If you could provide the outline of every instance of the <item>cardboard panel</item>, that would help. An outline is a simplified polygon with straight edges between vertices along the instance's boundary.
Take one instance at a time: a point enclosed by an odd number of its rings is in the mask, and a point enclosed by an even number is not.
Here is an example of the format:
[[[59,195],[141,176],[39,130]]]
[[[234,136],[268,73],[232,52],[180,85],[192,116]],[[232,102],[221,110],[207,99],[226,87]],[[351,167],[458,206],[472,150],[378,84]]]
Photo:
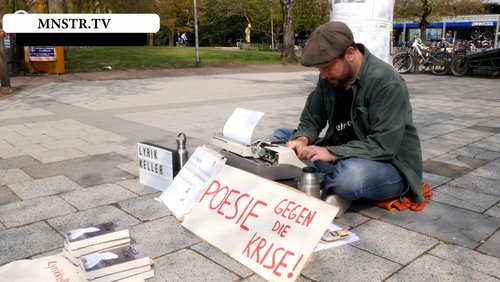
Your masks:
[[[269,281],[293,281],[297,279],[301,271],[321,237],[338,212],[338,208],[330,205],[316,198],[307,195],[295,189],[224,164],[220,170],[202,193],[191,210],[185,217],[182,225]]]

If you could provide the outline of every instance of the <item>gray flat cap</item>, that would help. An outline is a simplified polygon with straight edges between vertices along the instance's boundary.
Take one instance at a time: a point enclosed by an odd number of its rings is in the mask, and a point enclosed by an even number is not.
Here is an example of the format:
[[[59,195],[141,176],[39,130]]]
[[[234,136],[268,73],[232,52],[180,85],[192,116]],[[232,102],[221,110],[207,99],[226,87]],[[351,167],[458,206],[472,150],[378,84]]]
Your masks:
[[[320,26],[311,34],[301,56],[301,64],[304,66],[315,66],[330,62],[332,60],[342,55],[345,50],[354,42],[352,31],[350,29],[345,23],[337,21],[331,21]]]

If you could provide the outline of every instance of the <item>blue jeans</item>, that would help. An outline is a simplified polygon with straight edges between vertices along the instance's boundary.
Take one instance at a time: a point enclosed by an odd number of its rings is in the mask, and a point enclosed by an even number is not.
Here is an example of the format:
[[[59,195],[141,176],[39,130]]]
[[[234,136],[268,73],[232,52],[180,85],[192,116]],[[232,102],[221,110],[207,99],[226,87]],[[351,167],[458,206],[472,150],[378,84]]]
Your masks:
[[[403,175],[389,162],[374,161],[355,157],[343,158],[333,163],[329,163],[321,161],[316,161],[312,164],[324,175],[322,199],[331,194],[338,195],[348,200],[366,199],[374,201],[383,201],[400,196],[403,192],[405,185],[405,180]],[[287,128],[279,128],[270,136],[270,141],[285,141],[289,140],[293,133],[293,129]]]

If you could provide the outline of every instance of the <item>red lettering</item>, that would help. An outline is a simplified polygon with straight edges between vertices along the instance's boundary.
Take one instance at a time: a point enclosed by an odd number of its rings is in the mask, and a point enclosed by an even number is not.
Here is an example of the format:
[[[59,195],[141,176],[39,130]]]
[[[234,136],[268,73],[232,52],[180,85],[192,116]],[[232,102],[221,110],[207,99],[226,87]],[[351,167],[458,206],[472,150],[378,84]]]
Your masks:
[[[217,214],[224,216],[226,214],[225,219],[233,219],[237,217],[236,223],[245,231],[249,231],[247,222],[249,218],[260,218],[256,211],[258,206],[267,206],[266,202],[259,200],[253,201],[256,199],[248,194],[244,194],[238,197],[232,195],[237,195],[241,193],[239,190],[231,189],[227,186],[221,186],[221,183],[214,179],[202,196],[199,201],[201,203],[207,195],[211,197],[208,203],[208,208],[211,210],[215,210]],[[250,201],[244,204],[246,205],[241,213],[239,213],[240,208],[239,207],[240,199],[251,197]],[[230,213],[230,206],[234,206],[234,212]]]
[[[224,205],[229,205],[232,203],[227,200],[233,193],[239,194],[241,192],[233,189],[229,191],[223,201],[219,207],[219,208],[217,212],[219,214],[224,215],[224,211],[223,213],[221,210]]]
[[[317,212],[315,210],[312,214],[308,209],[304,208],[304,210],[302,210],[301,215],[301,217],[303,213],[307,211],[308,212],[306,217],[305,218],[303,222],[296,222],[303,225],[307,227],[308,227],[310,223],[311,223],[315,216]]]
[[[300,225],[308,227],[314,218],[317,212],[315,211],[313,212],[309,209],[299,204],[298,205],[293,201],[288,201],[288,199],[284,199],[276,205],[274,211],[277,215],[281,215],[284,218],[291,220]],[[282,206],[287,202],[285,209]]]
[[[236,199],[234,206],[235,204],[235,209],[233,210],[235,210],[234,214],[230,216],[226,215],[226,217],[225,218],[230,220],[235,218],[238,214],[238,204],[241,199],[245,197],[246,199],[246,197],[250,197],[250,195],[245,193],[246,194],[243,194],[237,198],[237,201]]]
[[[278,221],[276,221],[272,228],[272,231],[279,231],[280,227],[281,227],[281,223]]]
[[[282,213],[283,209],[281,208],[280,207],[281,204],[288,201],[287,199],[283,199],[279,204],[278,202],[278,206],[277,204],[274,210],[274,212],[278,215]]]
[[[290,227],[290,225],[281,224],[280,221],[276,221],[272,228],[272,231],[277,231],[277,234],[281,237],[286,237],[284,236],[287,232],[287,231]]]
[[[256,238],[257,234],[258,233],[254,233],[254,234],[244,249],[242,253],[243,254],[245,254],[246,251],[246,254],[247,258],[251,258],[250,253],[250,246],[254,244],[258,239],[259,241],[261,237],[260,236]]]
[[[286,227],[285,225],[280,233],[280,236],[283,237],[285,237],[286,233],[287,235],[288,229],[292,228],[291,227],[290,225],[286,225]]]
[[[295,265],[290,273],[288,273],[287,277],[290,278],[292,278],[294,274],[293,272],[294,272],[301,261],[304,255],[302,254],[299,258],[295,264]]]
[[[288,261],[287,258],[295,256],[295,253],[282,247],[275,248],[275,244],[271,243],[267,248],[268,241],[255,233],[254,233],[252,237],[247,244],[243,250],[241,255],[246,255],[247,258],[251,259],[255,259],[256,263],[267,269],[272,269],[272,273],[280,278],[282,274],[282,268],[286,268],[289,266],[291,258]],[[287,277],[290,278],[294,275],[293,273],[296,269],[303,257],[303,255],[301,255],[298,260],[294,262],[295,266],[288,273]],[[266,250],[263,256],[261,255],[264,250]],[[267,260],[269,254],[273,254],[268,258]]]
[[[219,189],[220,185],[220,184],[217,180],[213,180],[209,187],[205,190],[205,192],[201,198],[200,198],[199,202],[201,203],[205,196],[208,195],[214,194]],[[211,189],[215,184],[216,188],[216,191],[212,192]]]
[[[226,199],[226,195],[228,194],[229,190],[228,186],[224,186],[220,188],[219,188],[215,195],[212,198],[210,202],[209,207],[210,209],[215,210],[221,207],[223,204],[224,199]],[[220,201],[220,202],[215,201],[215,206],[214,204],[214,200],[217,200],[218,194],[222,192],[221,191],[226,193],[227,194],[223,195],[221,200]]]
[[[258,200],[258,201],[254,203],[254,204],[248,213],[243,221],[240,225],[241,228],[247,231],[250,229],[246,226],[245,227],[245,223],[249,217],[259,218],[257,217],[259,217],[258,214],[257,214],[253,212],[257,205],[260,205],[267,206],[267,203],[266,203],[262,201]]]
[[[252,258],[255,254],[256,256],[256,262],[259,262],[260,260],[260,250],[264,248],[266,245],[267,241],[263,238],[262,238],[255,249],[250,258]]]
[[[236,222],[237,225],[241,219],[242,219],[246,212],[248,208],[251,204],[253,202],[254,198],[251,198],[250,202],[247,204],[244,210],[241,214],[237,221]]]
[[[294,213],[296,209],[301,208],[299,207],[303,207],[300,205],[298,205],[294,207],[291,211],[288,217],[288,219],[292,220],[296,218],[298,216],[296,215],[298,214]]]
[[[279,262],[273,270],[273,274],[274,274],[279,277],[281,276],[281,272],[278,271],[280,267],[282,267],[286,268],[288,265],[283,261],[285,260],[287,256],[291,255],[291,256],[295,255],[295,253],[290,251],[286,251],[284,255],[282,256],[280,261]]]
[[[273,252],[272,261],[271,259],[271,264],[267,265],[264,265],[262,266],[268,269],[271,269],[275,267],[277,253],[280,251],[284,251],[285,249],[282,247],[278,248]]]
[[[272,243],[270,247],[267,250],[262,259],[259,263],[261,266],[262,264],[265,260],[272,249],[274,245],[274,243]]]
[[[287,218],[287,216],[285,214],[290,211],[290,205],[294,205],[295,203],[296,202],[290,201],[287,205],[285,209],[282,214],[282,217]]]

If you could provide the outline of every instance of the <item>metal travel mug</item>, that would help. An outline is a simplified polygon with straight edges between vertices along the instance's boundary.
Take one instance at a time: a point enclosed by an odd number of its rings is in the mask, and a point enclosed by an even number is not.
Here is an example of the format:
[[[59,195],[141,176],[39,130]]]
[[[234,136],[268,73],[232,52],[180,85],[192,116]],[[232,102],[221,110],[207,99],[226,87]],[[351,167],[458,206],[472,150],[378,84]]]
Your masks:
[[[314,167],[304,167],[302,170],[302,174],[299,180],[298,185],[298,189],[307,194],[313,196],[317,198],[321,198],[321,194],[320,193],[321,189],[321,185],[316,168]]]
[[[184,166],[188,159],[188,152],[186,148],[186,137],[184,133],[179,133],[176,139],[177,145],[177,151],[179,159],[180,168],[182,168]]]

